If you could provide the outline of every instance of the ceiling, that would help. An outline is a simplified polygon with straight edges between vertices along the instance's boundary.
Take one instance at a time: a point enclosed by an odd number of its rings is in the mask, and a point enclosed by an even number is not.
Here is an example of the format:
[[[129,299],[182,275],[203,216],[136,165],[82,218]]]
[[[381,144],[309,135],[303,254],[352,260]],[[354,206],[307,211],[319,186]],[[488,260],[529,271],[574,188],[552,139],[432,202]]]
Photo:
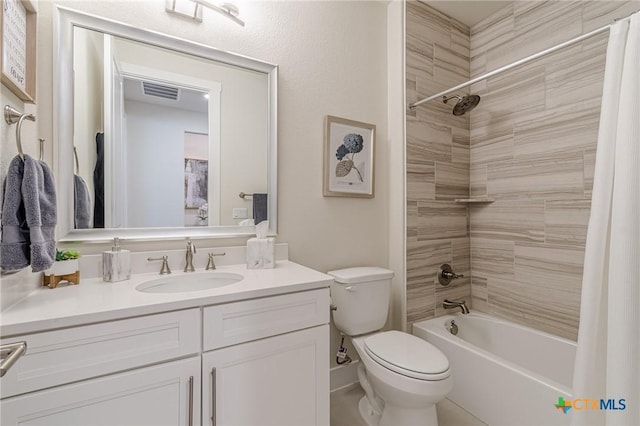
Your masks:
[[[482,20],[512,3],[512,0],[495,0],[491,1],[481,0],[420,0],[443,13],[460,21],[471,27]]]

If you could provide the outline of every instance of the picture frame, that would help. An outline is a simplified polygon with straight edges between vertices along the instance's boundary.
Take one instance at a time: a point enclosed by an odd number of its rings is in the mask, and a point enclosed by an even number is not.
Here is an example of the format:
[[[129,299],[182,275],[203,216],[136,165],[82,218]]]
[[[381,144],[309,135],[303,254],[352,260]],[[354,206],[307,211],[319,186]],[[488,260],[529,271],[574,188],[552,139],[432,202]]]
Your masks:
[[[375,176],[374,172],[376,125],[333,116],[327,115],[325,119],[324,152],[323,195],[329,197],[342,197],[373,198],[375,193]]]
[[[0,11],[0,60],[1,82],[23,102],[35,103],[36,97],[36,56],[37,14],[35,6],[31,0],[2,0]]]
[[[185,178],[185,209],[198,209],[208,202],[208,160],[201,159],[185,158],[184,162]]]

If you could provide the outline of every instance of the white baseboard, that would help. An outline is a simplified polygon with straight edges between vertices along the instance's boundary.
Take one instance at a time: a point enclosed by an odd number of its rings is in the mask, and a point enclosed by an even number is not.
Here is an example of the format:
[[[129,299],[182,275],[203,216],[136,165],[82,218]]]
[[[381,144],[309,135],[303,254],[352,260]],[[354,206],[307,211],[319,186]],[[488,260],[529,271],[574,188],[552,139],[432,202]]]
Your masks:
[[[332,392],[349,386],[359,382],[357,374],[357,369],[359,362],[358,360],[354,360],[349,364],[337,366],[330,369],[330,391]]]

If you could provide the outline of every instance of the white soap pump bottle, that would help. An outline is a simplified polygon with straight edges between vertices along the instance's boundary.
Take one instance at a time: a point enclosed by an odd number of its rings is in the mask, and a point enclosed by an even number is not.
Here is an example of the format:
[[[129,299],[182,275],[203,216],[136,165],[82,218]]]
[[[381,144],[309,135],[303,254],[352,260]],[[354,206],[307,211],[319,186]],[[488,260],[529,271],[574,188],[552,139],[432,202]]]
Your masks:
[[[130,251],[121,249],[120,244],[120,239],[116,236],[111,251],[106,251],[102,253],[103,267],[103,281],[108,282],[116,282],[130,279],[131,266],[130,259]]]

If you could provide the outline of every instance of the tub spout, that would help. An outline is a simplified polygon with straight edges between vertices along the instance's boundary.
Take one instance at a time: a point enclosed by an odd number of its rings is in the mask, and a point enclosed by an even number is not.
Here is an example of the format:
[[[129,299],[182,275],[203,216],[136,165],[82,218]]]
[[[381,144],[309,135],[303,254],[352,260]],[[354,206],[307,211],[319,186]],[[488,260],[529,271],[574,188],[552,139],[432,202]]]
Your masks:
[[[470,312],[464,300],[460,302],[454,301],[444,300],[443,304],[443,308],[446,309],[450,309],[459,307],[461,310],[463,314],[467,314]]]

